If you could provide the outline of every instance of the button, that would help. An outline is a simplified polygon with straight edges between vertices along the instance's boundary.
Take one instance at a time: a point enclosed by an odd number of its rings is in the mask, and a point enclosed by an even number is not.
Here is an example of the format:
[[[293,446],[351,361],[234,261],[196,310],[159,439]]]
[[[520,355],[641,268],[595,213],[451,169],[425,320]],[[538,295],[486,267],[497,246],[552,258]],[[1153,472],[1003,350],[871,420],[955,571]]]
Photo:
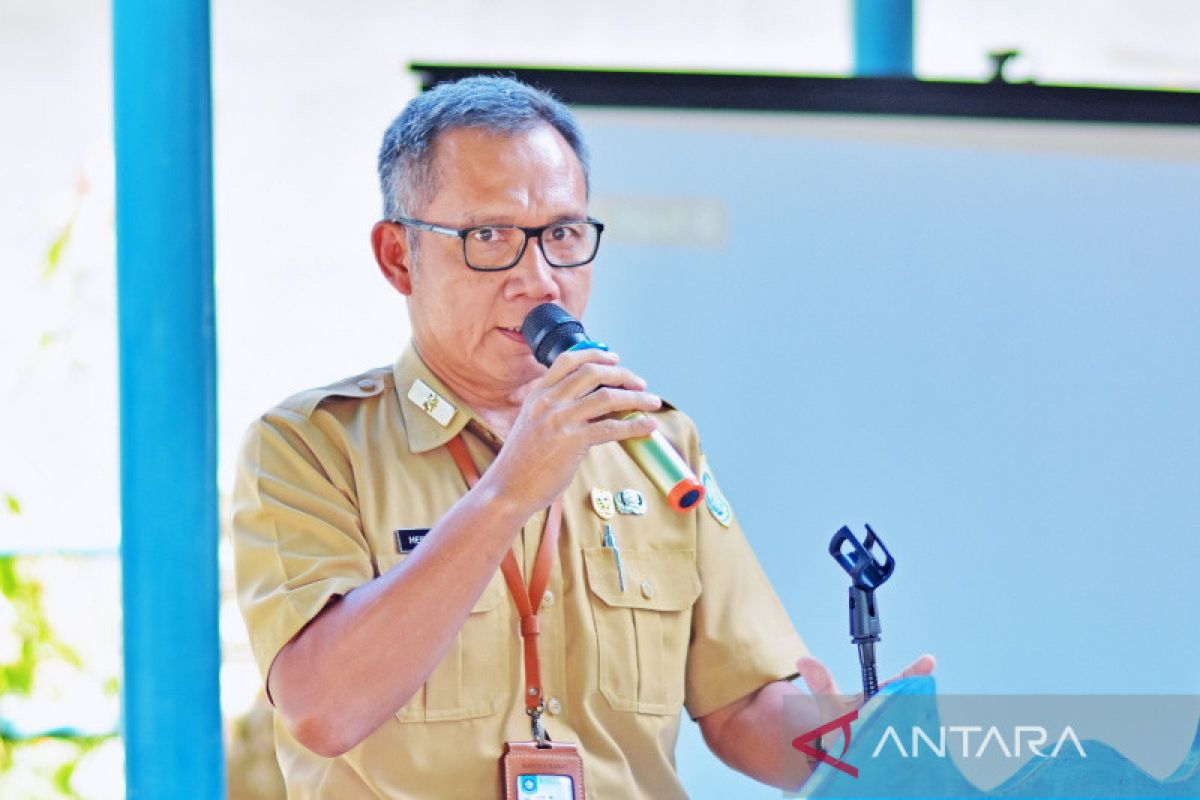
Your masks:
[[[543,595],[539,606],[544,609],[548,609],[554,605],[555,599],[552,591],[546,590]]]
[[[357,383],[358,388],[364,391],[370,392],[376,390],[376,383],[374,380],[365,378],[359,380]]]
[[[651,599],[655,596],[655,587],[647,580],[642,580],[640,584],[641,592],[644,598]]]
[[[551,714],[556,715],[560,713],[562,709],[562,706],[560,702],[557,698],[550,698],[547,703],[547,709]]]

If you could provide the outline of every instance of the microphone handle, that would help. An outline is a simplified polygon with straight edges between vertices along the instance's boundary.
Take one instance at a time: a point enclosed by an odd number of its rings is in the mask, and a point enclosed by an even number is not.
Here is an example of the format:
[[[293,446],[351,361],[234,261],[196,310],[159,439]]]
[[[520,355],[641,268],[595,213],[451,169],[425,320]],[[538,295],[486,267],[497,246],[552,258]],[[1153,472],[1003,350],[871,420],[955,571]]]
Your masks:
[[[622,447],[666,498],[669,505],[678,512],[684,512],[690,509],[703,498],[705,490],[690,468],[664,436],[657,430],[649,435],[625,439],[620,441]],[[628,420],[645,416],[644,412],[636,411],[619,415],[620,419]]]

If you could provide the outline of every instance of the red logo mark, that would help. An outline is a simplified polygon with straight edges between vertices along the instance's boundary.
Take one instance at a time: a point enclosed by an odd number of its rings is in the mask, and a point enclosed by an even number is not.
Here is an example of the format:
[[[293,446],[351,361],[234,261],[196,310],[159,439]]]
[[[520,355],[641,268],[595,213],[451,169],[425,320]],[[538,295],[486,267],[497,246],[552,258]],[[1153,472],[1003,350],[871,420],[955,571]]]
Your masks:
[[[843,735],[843,744],[841,756],[845,755],[850,745],[851,739],[851,730],[850,723],[858,718],[858,710],[856,709],[799,736],[792,741],[792,747],[813,759],[823,762],[849,775],[854,778],[858,778],[858,769],[825,751],[818,749],[809,743],[817,740],[825,734],[840,729]]]

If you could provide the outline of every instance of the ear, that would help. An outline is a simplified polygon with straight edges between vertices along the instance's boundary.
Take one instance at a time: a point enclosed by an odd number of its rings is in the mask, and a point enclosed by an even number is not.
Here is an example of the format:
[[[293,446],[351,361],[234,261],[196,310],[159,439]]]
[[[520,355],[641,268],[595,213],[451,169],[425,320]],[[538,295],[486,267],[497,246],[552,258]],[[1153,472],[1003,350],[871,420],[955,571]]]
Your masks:
[[[402,294],[407,296],[412,294],[412,271],[411,254],[405,229],[399,224],[388,221],[380,221],[375,224],[371,233],[372,248],[378,265],[385,279]]]

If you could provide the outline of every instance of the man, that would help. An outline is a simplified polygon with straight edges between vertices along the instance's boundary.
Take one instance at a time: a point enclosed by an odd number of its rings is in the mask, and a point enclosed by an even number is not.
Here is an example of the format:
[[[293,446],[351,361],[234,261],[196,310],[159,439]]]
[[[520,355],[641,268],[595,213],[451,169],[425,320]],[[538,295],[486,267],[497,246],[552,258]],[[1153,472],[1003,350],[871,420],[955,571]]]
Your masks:
[[[837,691],[799,639],[714,484],[712,502],[682,514],[670,509],[617,442],[660,430],[698,471],[706,468],[691,421],[661,401],[611,353],[595,349],[563,353],[548,370],[536,362],[518,329],[531,308],[552,301],[579,318],[585,311],[602,226],[588,217],[588,158],[571,112],[547,95],[510,79],[479,77],[439,86],[412,101],[386,134],[379,162],[386,217],[371,231],[374,254],[385,279],[407,299],[413,342],[394,365],[292,397],[263,417],[247,435],[235,496],[235,547],[240,601],[276,715],[278,756],[292,797],[497,797],[505,743],[531,739],[531,714],[555,741],[577,744],[589,798],[683,797],[672,758],[682,707],[698,722],[711,749],[731,766],[779,786],[804,776],[784,775],[782,700],[798,670],[827,694]],[[523,612],[515,604],[544,559],[546,587]],[[499,567],[511,549],[517,583],[507,582]],[[533,662],[522,640],[537,630]]]

